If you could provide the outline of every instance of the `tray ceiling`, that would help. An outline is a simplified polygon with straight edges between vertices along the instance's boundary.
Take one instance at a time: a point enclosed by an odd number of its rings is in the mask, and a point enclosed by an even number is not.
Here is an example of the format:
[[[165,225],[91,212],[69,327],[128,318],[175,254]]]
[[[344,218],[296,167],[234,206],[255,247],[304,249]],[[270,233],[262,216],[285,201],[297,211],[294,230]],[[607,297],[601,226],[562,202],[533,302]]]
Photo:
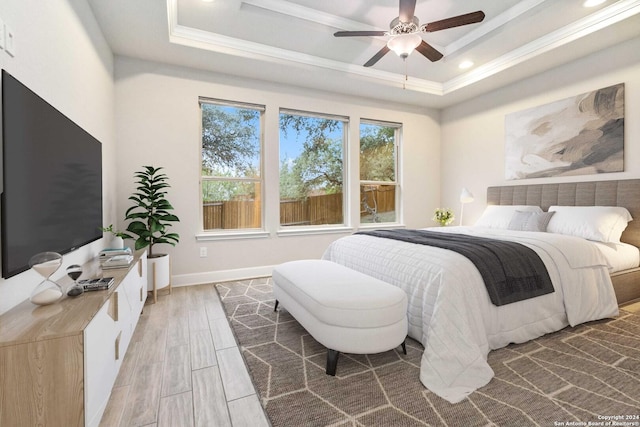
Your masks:
[[[445,55],[439,62],[431,62],[415,51],[404,61],[391,51],[372,67],[367,68],[362,65],[385,45],[388,37],[361,37],[335,38],[332,33],[342,30],[387,31],[391,20],[398,16],[398,0],[215,0],[211,2],[200,0],[89,0],[97,20],[115,54],[207,70],[271,82],[367,97],[382,101],[442,108],[627,40],[640,36],[640,0],[610,0],[591,8],[583,7],[584,0],[507,0],[491,1],[417,0],[415,15],[423,24],[482,9],[486,16],[483,22],[421,35],[423,39]],[[475,64],[469,69],[460,69],[459,64],[467,59]]]

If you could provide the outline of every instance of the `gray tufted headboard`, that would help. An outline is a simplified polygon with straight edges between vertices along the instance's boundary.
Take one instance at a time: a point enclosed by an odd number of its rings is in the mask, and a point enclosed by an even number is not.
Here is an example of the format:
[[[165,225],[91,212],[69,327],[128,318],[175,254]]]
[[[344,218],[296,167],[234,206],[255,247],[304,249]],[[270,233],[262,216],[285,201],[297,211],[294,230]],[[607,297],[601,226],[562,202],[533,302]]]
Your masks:
[[[627,180],[620,180],[526,185],[504,186],[496,186],[487,188],[487,203],[491,205],[537,205],[546,211],[551,205],[568,206],[621,206],[627,208],[634,219],[628,225],[622,236],[621,241],[640,247],[640,179],[631,179]]]

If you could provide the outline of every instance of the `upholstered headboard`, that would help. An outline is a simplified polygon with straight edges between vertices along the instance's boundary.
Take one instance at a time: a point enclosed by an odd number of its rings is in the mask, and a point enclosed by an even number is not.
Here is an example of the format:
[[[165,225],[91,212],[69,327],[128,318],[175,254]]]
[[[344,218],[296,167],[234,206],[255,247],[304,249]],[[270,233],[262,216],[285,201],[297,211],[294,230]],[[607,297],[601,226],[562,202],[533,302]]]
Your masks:
[[[640,247],[640,179],[632,179],[628,180],[596,181],[588,182],[500,186],[488,187],[487,192],[487,203],[491,205],[537,205],[546,211],[551,205],[568,206],[619,206],[627,208],[634,219],[628,225],[622,236],[621,241]]]

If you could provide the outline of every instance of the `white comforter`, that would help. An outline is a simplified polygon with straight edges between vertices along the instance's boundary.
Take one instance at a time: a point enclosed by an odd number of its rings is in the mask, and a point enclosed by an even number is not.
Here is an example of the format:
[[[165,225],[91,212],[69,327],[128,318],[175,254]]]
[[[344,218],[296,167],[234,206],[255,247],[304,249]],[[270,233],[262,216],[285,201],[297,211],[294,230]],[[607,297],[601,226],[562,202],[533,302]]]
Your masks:
[[[535,298],[498,307],[492,304],[479,272],[467,258],[452,251],[421,245],[363,235],[355,235],[339,239],[328,247],[323,258],[365,273],[402,288],[408,295],[409,336],[421,342],[425,349],[422,357],[420,379],[428,389],[452,403],[459,402],[472,392],[488,383],[494,374],[486,360],[489,350],[503,347],[512,342],[520,343],[563,328],[592,320],[616,316],[618,309],[605,258],[589,241],[580,238],[549,233],[521,232],[471,227],[430,228],[434,231],[474,234],[480,236],[520,242],[536,251],[545,264],[555,288],[555,292]]]

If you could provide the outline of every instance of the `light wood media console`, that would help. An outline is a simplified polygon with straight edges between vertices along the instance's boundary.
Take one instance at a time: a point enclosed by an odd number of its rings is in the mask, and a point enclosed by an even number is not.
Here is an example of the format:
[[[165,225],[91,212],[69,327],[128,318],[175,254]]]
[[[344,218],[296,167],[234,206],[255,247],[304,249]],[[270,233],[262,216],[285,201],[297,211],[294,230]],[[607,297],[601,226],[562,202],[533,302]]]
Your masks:
[[[147,296],[147,275],[146,251],[138,251],[130,267],[102,271],[97,260],[85,264],[82,278],[114,276],[115,282],[110,290],[86,292],[77,297],[65,297],[57,303],[40,307],[26,301],[0,316],[0,426],[98,426],[129,343],[136,326]],[[58,282],[67,286],[71,281],[66,277]]]

